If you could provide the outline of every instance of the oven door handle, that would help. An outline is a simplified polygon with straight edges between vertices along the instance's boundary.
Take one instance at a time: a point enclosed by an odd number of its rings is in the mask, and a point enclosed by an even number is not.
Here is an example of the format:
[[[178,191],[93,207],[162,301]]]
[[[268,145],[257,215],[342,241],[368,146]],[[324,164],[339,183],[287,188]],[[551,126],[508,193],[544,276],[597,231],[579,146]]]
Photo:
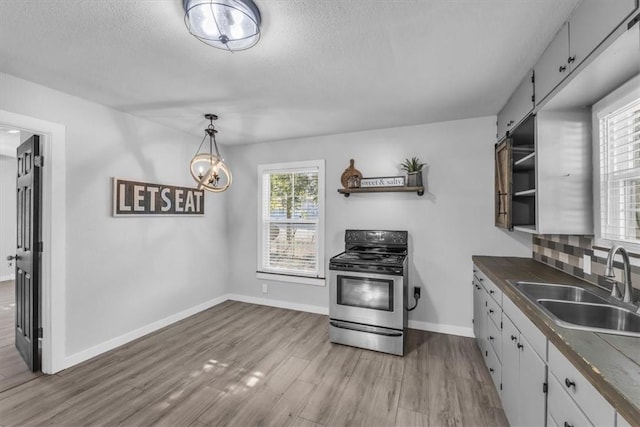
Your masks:
[[[370,330],[366,328],[359,328],[352,326],[347,326],[330,320],[330,325],[342,329],[352,330],[356,331],[370,333],[384,336],[395,337],[402,336],[402,332],[387,332],[375,330]]]

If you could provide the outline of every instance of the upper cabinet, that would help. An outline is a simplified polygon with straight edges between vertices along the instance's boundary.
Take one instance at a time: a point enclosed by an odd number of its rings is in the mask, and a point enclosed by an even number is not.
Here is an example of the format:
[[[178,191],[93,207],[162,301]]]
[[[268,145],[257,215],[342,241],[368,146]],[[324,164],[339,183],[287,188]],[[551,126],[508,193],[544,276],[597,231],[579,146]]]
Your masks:
[[[536,103],[540,104],[554,88],[558,85],[586,59],[602,42],[632,14],[637,7],[637,0],[617,0],[613,1],[591,0],[583,0],[566,23],[561,28],[534,67],[536,79],[535,83]]]
[[[516,90],[502,109],[498,114],[497,121],[498,132],[497,137],[498,140],[502,139],[506,134],[514,129],[534,108],[534,84],[533,73],[531,70],[521,82]]]

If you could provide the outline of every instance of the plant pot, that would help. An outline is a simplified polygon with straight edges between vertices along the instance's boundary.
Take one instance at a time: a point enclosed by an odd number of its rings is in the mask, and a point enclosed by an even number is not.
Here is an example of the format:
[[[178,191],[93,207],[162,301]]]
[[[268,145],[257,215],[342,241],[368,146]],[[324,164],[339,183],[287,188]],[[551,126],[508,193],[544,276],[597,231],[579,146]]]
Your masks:
[[[411,172],[407,173],[407,186],[410,187],[418,187],[423,186],[422,176],[422,172],[420,171],[416,171],[418,172]]]

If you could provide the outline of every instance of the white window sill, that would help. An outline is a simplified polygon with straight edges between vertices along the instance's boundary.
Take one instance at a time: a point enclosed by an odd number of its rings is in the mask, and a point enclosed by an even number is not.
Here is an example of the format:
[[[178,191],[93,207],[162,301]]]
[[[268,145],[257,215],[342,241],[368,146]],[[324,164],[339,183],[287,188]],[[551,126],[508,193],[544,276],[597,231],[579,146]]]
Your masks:
[[[256,279],[275,281],[282,282],[286,282],[309,285],[318,286],[325,286],[325,278],[317,278],[300,276],[288,275],[274,273],[256,272]]]

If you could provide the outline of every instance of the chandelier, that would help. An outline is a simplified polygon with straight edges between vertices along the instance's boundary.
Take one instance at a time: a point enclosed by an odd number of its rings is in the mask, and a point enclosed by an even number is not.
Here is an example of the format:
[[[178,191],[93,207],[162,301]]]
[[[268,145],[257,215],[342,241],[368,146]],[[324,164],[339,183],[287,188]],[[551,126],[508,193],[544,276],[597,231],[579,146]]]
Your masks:
[[[217,131],[213,125],[213,121],[218,119],[218,116],[214,114],[206,114],[203,116],[211,122],[205,131],[205,135],[195,155],[191,161],[190,166],[191,175],[198,184],[198,189],[202,189],[213,192],[222,192],[226,190],[231,186],[232,180],[232,175],[230,169],[224,162],[220,155],[215,137]],[[200,151],[208,135],[209,139],[209,152],[200,152]],[[213,150],[215,147],[215,154]]]

